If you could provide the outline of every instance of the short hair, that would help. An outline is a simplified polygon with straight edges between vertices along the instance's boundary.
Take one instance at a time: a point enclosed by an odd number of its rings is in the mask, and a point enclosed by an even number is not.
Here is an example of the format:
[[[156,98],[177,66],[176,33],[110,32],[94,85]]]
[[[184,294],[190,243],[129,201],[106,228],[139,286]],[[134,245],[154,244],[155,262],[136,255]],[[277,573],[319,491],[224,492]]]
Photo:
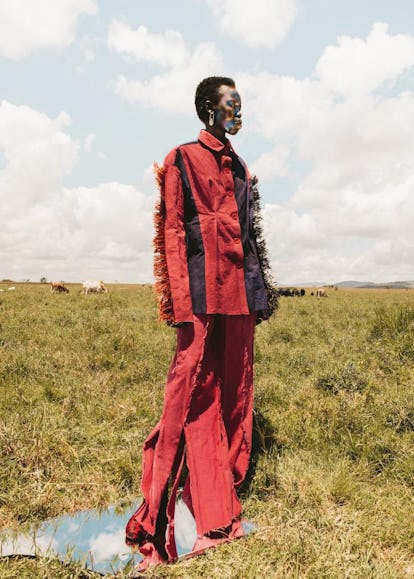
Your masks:
[[[219,103],[219,97],[218,90],[220,86],[224,85],[232,87],[235,87],[235,83],[233,79],[226,77],[212,76],[214,77],[208,77],[201,81],[197,87],[195,97],[195,105],[198,116],[203,123],[206,123],[208,119],[208,114],[206,108],[206,101],[211,101],[212,105],[215,106]]]

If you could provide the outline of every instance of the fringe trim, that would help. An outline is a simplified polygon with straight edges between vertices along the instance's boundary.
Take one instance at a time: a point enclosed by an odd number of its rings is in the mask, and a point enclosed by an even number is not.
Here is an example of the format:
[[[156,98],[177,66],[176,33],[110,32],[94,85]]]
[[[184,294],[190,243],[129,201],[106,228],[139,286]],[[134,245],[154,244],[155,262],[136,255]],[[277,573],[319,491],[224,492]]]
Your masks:
[[[253,204],[253,231],[255,236],[259,262],[263,277],[268,303],[268,310],[257,312],[257,324],[272,316],[278,308],[278,293],[276,287],[276,283],[273,279],[267,248],[263,233],[263,220],[261,212],[260,194],[258,188],[258,180],[256,176],[252,176],[250,184],[251,188]]]
[[[153,240],[154,255],[153,270],[155,281],[155,290],[157,298],[159,314],[160,319],[170,324],[174,322],[173,306],[166,259],[165,244],[165,201],[164,197],[165,169],[154,162],[153,169],[160,194],[159,201],[156,203],[153,218],[155,232]]]

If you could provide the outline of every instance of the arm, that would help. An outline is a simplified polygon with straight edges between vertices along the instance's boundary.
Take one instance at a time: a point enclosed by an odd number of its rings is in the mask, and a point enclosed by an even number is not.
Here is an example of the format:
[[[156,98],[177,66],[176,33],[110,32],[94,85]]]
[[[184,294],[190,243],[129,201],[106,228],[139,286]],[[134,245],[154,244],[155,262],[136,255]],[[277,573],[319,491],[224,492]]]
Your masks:
[[[164,169],[164,184],[165,220],[164,229],[166,262],[173,310],[173,320],[170,320],[175,324],[193,321],[191,297],[189,279],[184,221],[184,200],[180,170],[175,165],[176,149],[165,158]]]

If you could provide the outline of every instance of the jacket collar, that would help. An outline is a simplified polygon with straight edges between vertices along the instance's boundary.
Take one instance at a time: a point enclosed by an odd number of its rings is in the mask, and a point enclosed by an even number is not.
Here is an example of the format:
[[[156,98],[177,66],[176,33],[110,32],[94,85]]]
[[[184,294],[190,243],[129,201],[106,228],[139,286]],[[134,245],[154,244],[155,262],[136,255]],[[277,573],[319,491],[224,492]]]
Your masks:
[[[199,134],[199,141],[208,148],[214,151],[219,152],[223,152],[223,150],[229,151],[233,151],[230,141],[226,137],[225,143],[224,143],[215,137],[205,129],[202,129]]]

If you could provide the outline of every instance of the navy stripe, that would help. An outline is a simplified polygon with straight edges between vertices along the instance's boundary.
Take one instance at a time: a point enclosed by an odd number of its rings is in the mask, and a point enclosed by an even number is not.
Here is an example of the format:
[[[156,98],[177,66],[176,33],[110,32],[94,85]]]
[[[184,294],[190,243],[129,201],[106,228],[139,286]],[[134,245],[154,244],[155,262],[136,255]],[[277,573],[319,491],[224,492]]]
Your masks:
[[[263,276],[258,258],[251,221],[252,217],[251,213],[252,207],[250,187],[246,175],[246,169],[241,158],[236,155],[232,156],[232,168],[235,186],[235,194],[238,207],[244,253],[244,277],[248,304],[250,312],[267,309],[267,299],[265,286]]]
[[[184,205],[184,222],[186,234],[186,245],[190,287],[193,311],[195,313],[206,313],[206,295],[205,272],[205,254],[199,218],[194,198],[180,149],[178,147],[175,161],[175,165],[180,171],[183,185]]]

